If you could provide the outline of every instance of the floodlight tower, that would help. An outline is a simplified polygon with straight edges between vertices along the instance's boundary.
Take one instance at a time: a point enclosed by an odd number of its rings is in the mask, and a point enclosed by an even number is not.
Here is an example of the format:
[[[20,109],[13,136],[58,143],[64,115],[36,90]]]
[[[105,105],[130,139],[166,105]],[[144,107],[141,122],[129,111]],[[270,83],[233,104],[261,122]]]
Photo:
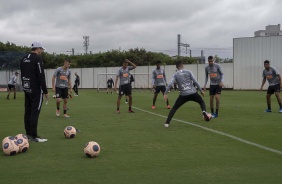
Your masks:
[[[177,36],[177,44],[178,56],[180,56],[180,52],[181,52],[180,48],[181,46],[186,47],[186,51],[187,53],[187,48],[191,46],[189,45],[191,44],[181,43],[181,36],[179,33]]]
[[[87,54],[89,43],[89,36],[83,36],[84,41],[83,43],[84,51],[85,49],[85,54]]]

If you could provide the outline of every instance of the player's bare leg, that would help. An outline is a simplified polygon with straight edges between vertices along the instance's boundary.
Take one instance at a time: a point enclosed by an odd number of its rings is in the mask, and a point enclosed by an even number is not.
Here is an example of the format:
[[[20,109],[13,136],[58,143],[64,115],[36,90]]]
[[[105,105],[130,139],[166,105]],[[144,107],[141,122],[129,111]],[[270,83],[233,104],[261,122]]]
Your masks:
[[[120,108],[120,101],[122,97],[122,95],[118,95],[117,104],[117,113],[120,113],[119,106]]]
[[[271,94],[267,94],[266,97],[267,105],[268,109],[267,107],[266,112],[271,112],[272,111],[271,108]]]
[[[275,97],[276,95],[277,101],[278,103],[280,108],[279,111],[281,114],[282,110],[282,106],[281,101],[280,92],[275,92]]]
[[[60,106],[61,98],[57,98],[56,101],[56,116],[60,116]]]
[[[71,117],[66,114],[67,109],[67,105],[68,101],[67,99],[63,99],[64,104],[63,105],[64,113],[64,117],[68,117],[66,118]]]
[[[130,95],[132,94],[128,95],[129,101],[128,105],[129,103],[129,110],[128,111],[132,113],[134,113],[134,110],[133,112],[131,108],[132,106],[132,95]]]
[[[214,114],[214,95],[211,95],[210,98],[210,105],[211,113]]]
[[[216,94],[215,96],[216,102],[216,114],[215,112],[216,116],[218,116],[218,112],[220,104],[220,94]]]

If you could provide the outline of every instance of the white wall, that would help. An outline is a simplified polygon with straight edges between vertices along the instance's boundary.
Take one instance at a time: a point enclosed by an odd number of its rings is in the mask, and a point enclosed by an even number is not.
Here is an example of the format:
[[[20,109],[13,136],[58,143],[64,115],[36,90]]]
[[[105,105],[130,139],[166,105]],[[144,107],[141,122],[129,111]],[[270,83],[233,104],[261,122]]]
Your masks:
[[[263,62],[266,60],[270,60],[270,65],[276,68],[281,74],[282,70],[282,36],[273,36],[271,37],[262,37],[240,38],[236,38],[233,40],[234,58],[234,89],[256,89],[256,90],[260,89],[262,78],[262,72],[264,68]],[[268,85],[269,84],[265,84],[264,89],[267,89]]]
[[[81,79],[79,88],[107,88],[106,82],[111,75],[114,81],[116,74],[119,67],[102,67],[100,68],[71,68],[72,77],[71,75],[72,84],[74,83],[75,77],[74,73],[77,72]],[[157,67],[153,66],[136,66],[138,67],[131,71],[135,78],[135,82],[132,84],[134,88],[152,88],[151,81],[152,71]],[[207,64],[193,64],[191,65],[184,65],[184,68],[192,71],[192,72],[202,87],[205,81],[205,74],[204,69]],[[221,66],[223,70],[224,74],[224,82],[227,88],[233,88],[233,63],[222,63]],[[175,65],[166,65],[162,67],[166,73],[168,83],[170,82],[172,77],[176,70]],[[56,69],[45,69],[46,82],[48,88],[52,88],[52,77]],[[0,71],[1,80],[1,84],[7,85],[7,80],[8,80],[6,71]],[[102,74],[104,75],[97,75]]]

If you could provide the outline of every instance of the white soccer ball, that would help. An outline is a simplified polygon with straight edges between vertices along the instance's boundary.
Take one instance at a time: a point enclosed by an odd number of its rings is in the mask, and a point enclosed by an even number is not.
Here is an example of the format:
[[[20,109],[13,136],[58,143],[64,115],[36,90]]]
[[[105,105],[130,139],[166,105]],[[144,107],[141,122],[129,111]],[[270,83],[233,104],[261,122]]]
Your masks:
[[[23,153],[27,151],[29,147],[28,137],[26,135],[22,134],[19,134],[15,136],[15,138],[19,147],[19,152],[23,152]]]
[[[98,143],[94,141],[91,141],[87,143],[84,148],[84,153],[85,153],[87,157],[92,158],[97,157],[99,155],[100,151],[100,147]]]
[[[9,137],[5,137],[2,142],[2,148],[5,155],[11,156],[16,155],[19,151],[19,145],[18,147],[17,142],[15,138],[11,136],[7,136]]]
[[[76,128],[75,128],[72,126],[67,126],[64,130],[64,134],[66,138],[74,138],[76,135]]]
[[[209,113],[207,113],[207,119],[203,114],[203,119],[206,121],[210,121],[212,119],[212,115]]]

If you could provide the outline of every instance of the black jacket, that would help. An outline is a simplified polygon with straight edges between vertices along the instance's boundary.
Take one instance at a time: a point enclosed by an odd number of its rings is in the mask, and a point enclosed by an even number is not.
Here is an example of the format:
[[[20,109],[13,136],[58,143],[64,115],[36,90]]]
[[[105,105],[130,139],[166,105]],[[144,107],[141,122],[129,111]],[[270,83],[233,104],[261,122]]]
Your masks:
[[[46,83],[44,69],[43,62],[41,57],[35,53],[31,53],[23,57],[23,58],[20,63],[21,73],[21,75],[23,90],[28,93],[42,93],[46,94],[48,93]]]

